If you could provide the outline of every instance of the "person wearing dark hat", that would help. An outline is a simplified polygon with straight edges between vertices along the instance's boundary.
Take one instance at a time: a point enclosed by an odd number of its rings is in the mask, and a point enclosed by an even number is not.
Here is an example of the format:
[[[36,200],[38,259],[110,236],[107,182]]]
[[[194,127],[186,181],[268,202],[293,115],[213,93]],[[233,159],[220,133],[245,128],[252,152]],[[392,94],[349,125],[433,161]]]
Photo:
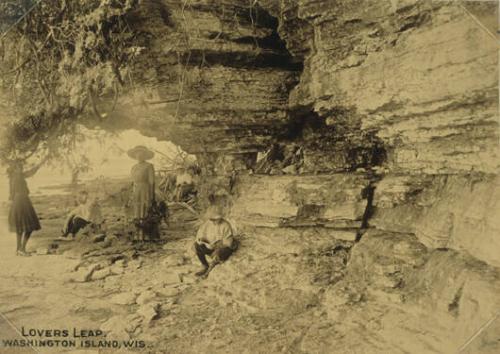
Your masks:
[[[236,245],[233,235],[233,231],[229,222],[224,219],[221,208],[217,206],[210,206],[207,211],[207,216],[208,220],[202,224],[197,233],[194,248],[199,259],[203,267],[200,271],[195,274],[198,276],[208,276],[208,273],[218,264],[228,259],[235,249]],[[213,261],[210,265],[205,257],[209,254],[213,259]]]
[[[147,217],[148,210],[153,203],[155,192],[155,177],[154,166],[146,160],[153,158],[154,154],[153,152],[144,146],[137,146],[128,151],[128,156],[139,161],[138,163],[132,167],[131,174],[133,183],[132,202],[134,214],[134,218],[139,222],[135,225],[139,225],[141,220]],[[145,231],[138,227],[137,234],[134,240],[145,241]]]
[[[20,256],[27,256],[31,255],[26,250],[27,243],[33,231],[40,230],[41,226],[37,215],[29,197],[29,190],[27,185],[26,178],[33,176],[41,166],[46,159],[42,160],[39,164],[28,170],[23,170],[23,161],[18,159],[11,162],[7,172],[9,179],[10,195],[9,193],[10,207],[8,222],[10,231],[16,233],[17,237],[17,247],[16,254]]]

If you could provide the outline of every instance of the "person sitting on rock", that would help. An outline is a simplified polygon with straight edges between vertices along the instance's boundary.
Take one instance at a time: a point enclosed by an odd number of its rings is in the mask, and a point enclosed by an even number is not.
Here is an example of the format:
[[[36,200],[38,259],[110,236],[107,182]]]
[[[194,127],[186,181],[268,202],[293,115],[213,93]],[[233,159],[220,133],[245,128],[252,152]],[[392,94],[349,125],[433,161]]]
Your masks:
[[[101,213],[99,205],[95,199],[88,199],[88,191],[81,191],[78,197],[79,205],[69,213],[60,239],[64,240],[68,240],[68,235],[71,234],[73,239],[80,230],[90,224],[99,225],[101,222]]]
[[[221,208],[217,206],[211,206],[207,211],[207,216],[208,220],[201,225],[197,233],[194,248],[199,259],[203,266],[203,269],[196,273],[196,275],[206,277],[213,268],[218,264],[228,259],[236,248],[236,243],[233,236],[233,231],[229,222],[224,219]],[[209,265],[206,257],[208,254],[213,258],[213,262]]]
[[[194,192],[194,181],[191,172],[192,169],[188,168],[184,168],[180,174],[176,176],[176,184],[175,199],[177,202],[181,202],[186,201],[189,195]]]

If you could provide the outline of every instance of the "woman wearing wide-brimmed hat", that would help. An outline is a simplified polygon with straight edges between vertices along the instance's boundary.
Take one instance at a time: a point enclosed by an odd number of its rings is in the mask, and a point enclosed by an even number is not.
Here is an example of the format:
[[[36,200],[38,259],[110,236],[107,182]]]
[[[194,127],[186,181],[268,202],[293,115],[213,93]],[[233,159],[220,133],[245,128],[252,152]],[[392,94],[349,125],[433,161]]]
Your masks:
[[[147,161],[154,157],[154,153],[145,146],[137,146],[128,151],[128,156],[139,161],[138,163],[132,167],[131,174],[133,182],[133,188],[132,201],[134,213],[134,218],[140,220],[146,217],[148,210],[154,199],[155,179],[154,166]],[[135,239],[143,241],[145,237],[144,232],[139,229]]]

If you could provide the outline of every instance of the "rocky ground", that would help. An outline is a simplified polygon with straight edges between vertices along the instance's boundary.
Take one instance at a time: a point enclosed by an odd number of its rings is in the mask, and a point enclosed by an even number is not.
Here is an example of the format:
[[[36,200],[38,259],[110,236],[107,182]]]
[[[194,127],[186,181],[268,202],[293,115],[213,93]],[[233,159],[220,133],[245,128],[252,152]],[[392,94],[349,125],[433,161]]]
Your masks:
[[[0,312],[4,315],[2,331],[13,338],[20,337],[5,319],[17,328],[102,330],[105,335],[86,339],[101,340],[144,340],[145,348],[125,349],[82,348],[58,349],[36,348],[39,352],[77,352],[88,353],[137,351],[163,353],[453,353],[470,339],[470,333],[489,319],[490,309],[484,307],[485,299],[490,298],[490,308],[496,306],[500,274],[472,258],[452,251],[428,251],[416,238],[371,230],[356,245],[351,241],[335,240],[327,233],[317,232],[310,228],[239,228],[240,248],[228,262],[214,269],[207,279],[198,279],[193,275],[198,266],[190,247],[198,221],[192,213],[182,208],[173,210],[169,226],[163,226],[161,243],[134,246],[127,239],[128,229],[119,209],[108,201],[103,209],[108,220],[105,234],[86,232],[72,242],[53,241],[59,232],[64,215],[62,205],[72,202],[69,196],[33,198],[42,219],[43,230],[34,235],[29,249],[36,252],[29,259],[14,256],[14,237],[2,237]],[[497,322],[493,321],[493,325],[472,340],[464,352],[494,353],[498,348]],[[1,351],[7,353],[16,352],[2,344]]]
[[[98,110],[110,115],[91,124],[113,131],[132,128],[157,139],[171,141],[198,158],[205,183],[200,186],[201,195],[220,190],[229,197],[226,210],[239,225],[240,250],[226,263],[216,268],[205,281],[192,276],[197,264],[189,248],[198,221],[185,209],[174,210],[170,226],[163,229],[162,243],[133,247],[128,241],[129,234],[117,194],[104,208],[108,221],[104,236],[88,234],[71,243],[54,243],[71,200],[68,196],[33,198],[45,229],[36,233],[30,247],[38,254],[26,259],[14,257],[14,237],[2,237],[0,310],[16,326],[95,328],[105,331],[109,338],[145,340],[146,351],[162,353],[277,353],[499,353],[500,275],[498,145],[498,42],[493,39],[498,16],[496,2],[409,0],[396,1],[322,0],[279,1],[209,0],[193,1],[138,1],[129,29],[141,39],[134,68],[130,67],[132,81],[115,100],[98,99]],[[257,157],[276,143],[300,148],[300,166],[285,165],[284,156],[273,161],[284,168],[275,175],[256,175]],[[82,40],[93,44],[95,37],[90,30]],[[4,320],[1,329],[15,335]]]

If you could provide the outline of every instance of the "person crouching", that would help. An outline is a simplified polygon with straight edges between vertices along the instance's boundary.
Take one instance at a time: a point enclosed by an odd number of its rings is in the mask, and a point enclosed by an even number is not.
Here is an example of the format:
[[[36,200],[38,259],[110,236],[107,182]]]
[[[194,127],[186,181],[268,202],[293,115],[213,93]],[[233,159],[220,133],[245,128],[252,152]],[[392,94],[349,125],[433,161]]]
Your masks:
[[[236,248],[236,243],[230,223],[224,219],[221,208],[216,206],[211,206],[207,211],[208,220],[201,225],[197,233],[194,248],[199,260],[204,268],[195,274],[198,276],[206,277],[213,268],[218,264],[228,259]],[[214,259],[210,265],[205,257],[209,255]]]

